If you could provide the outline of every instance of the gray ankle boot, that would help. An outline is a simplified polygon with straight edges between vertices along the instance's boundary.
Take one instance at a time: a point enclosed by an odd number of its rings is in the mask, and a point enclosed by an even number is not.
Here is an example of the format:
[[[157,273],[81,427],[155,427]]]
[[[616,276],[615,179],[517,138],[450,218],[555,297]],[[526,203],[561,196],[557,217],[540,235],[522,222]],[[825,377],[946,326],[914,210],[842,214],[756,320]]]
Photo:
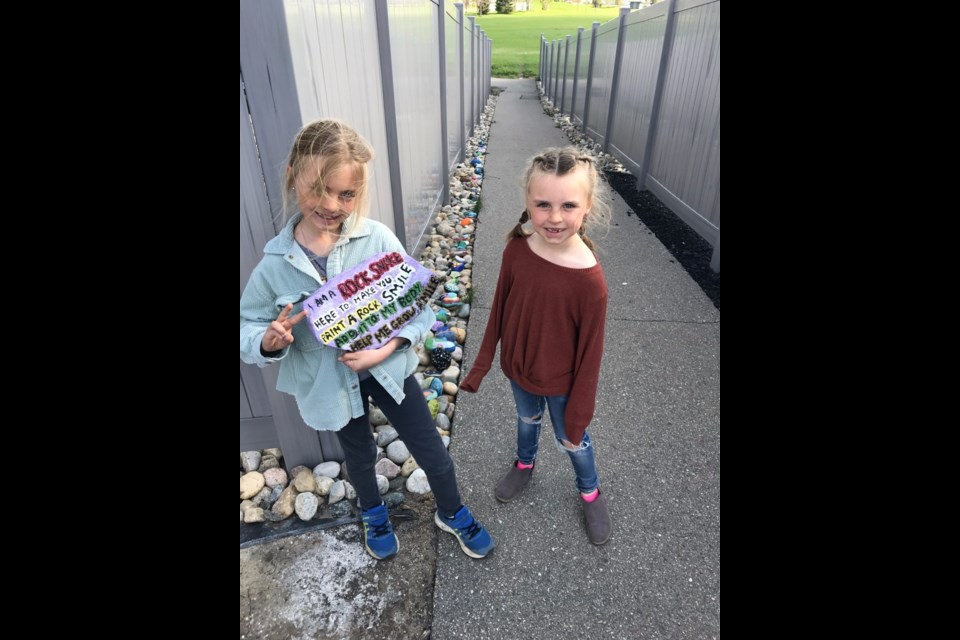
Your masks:
[[[609,512],[602,491],[593,502],[587,502],[581,498],[585,519],[585,524],[588,538],[592,544],[599,545],[604,544],[609,538],[611,530],[611,524]]]
[[[499,481],[495,490],[495,496],[498,501],[506,503],[510,502],[516,498],[523,490],[529,481],[534,468],[522,469],[517,468],[517,461],[514,461],[510,469]]]

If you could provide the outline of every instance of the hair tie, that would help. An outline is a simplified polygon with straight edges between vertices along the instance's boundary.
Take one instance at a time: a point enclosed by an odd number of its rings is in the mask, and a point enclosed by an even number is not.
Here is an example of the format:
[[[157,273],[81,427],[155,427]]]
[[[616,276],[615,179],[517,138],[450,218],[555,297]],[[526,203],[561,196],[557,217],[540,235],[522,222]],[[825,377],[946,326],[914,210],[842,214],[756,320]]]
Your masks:
[[[529,221],[529,217],[528,213],[526,209],[525,208],[521,215],[519,220],[519,224],[523,224]]]

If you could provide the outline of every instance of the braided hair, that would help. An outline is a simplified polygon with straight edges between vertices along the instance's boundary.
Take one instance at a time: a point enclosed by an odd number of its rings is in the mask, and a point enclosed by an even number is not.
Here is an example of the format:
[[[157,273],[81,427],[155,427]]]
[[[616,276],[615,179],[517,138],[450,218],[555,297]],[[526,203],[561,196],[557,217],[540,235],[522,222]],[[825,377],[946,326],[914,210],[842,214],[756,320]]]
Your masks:
[[[581,167],[586,171],[588,186],[588,199],[593,202],[589,215],[585,217],[579,231],[582,240],[589,249],[595,252],[595,244],[587,234],[588,226],[590,231],[599,228],[609,228],[610,208],[604,193],[605,189],[604,184],[600,179],[594,158],[573,147],[545,149],[529,161],[523,174],[522,186],[525,199],[534,171],[563,177]],[[531,219],[525,208],[517,224],[507,235],[507,241],[517,238],[524,238],[532,234],[522,226]]]

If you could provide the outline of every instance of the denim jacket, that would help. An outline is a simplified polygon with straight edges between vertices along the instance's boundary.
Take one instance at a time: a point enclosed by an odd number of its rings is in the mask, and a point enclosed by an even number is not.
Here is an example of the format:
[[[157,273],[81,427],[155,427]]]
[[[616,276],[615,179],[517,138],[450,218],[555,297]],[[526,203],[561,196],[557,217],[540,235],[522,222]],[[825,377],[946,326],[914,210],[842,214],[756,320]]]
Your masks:
[[[277,390],[294,395],[305,424],[319,430],[340,430],[350,419],[363,416],[363,408],[357,374],[337,360],[342,351],[321,344],[311,333],[305,319],[293,327],[294,342],[275,358],[264,357],[260,350],[261,340],[269,325],[289,302],[295,303],[291,315],[303,310],[300,302],[321,286],[318,273],[293,236],[293,229],[302,216],[298,213],[288,222],[280,233],[266,244],[263,257],[251,275],[240,300],[240,356],[243,361],[263,367],[275,362],[280,362]],[[361,219],[352,235],[340,238],[329,255],[327,266],[328,277],[332,277],[358,264],[374,254],[386,251],[406,252],[397,238],[384,224],[368,219]],[[399,404],[404,398],[403,381],[416,370],[418,359],[412,346],[418,343],[435,322],[434,312],[427,306],[419,315],[403,327],[398,335],[410,341],[410,345],[398,349],[379,365],[372,367],[369,372]],[[348,219],[344,227],[349,228],[352,220]]]

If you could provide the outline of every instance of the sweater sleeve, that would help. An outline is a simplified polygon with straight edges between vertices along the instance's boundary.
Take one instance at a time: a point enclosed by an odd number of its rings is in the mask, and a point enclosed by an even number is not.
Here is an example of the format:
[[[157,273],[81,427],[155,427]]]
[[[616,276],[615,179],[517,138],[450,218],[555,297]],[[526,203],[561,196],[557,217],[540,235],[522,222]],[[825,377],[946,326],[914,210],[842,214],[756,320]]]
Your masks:
[[[503,256],[492,308],[481,345],[469,372],[460,385],[461,390],[473,393],[477,391],[484,377],[490,370],[497,345],[501,337],[502,323],[506,300],[511,283],[512,261],[509,252],[505,251]]]
[[[565,416],[565,434],[572,444],[579,445],[587,427],[592,420],[594,414],[600,367],[604,348],[605,321],[607,302],[607,291],[604,283],[602,298],[592,304],[583,306],[584,314],[578,333],[574,381],[569,395]]]

